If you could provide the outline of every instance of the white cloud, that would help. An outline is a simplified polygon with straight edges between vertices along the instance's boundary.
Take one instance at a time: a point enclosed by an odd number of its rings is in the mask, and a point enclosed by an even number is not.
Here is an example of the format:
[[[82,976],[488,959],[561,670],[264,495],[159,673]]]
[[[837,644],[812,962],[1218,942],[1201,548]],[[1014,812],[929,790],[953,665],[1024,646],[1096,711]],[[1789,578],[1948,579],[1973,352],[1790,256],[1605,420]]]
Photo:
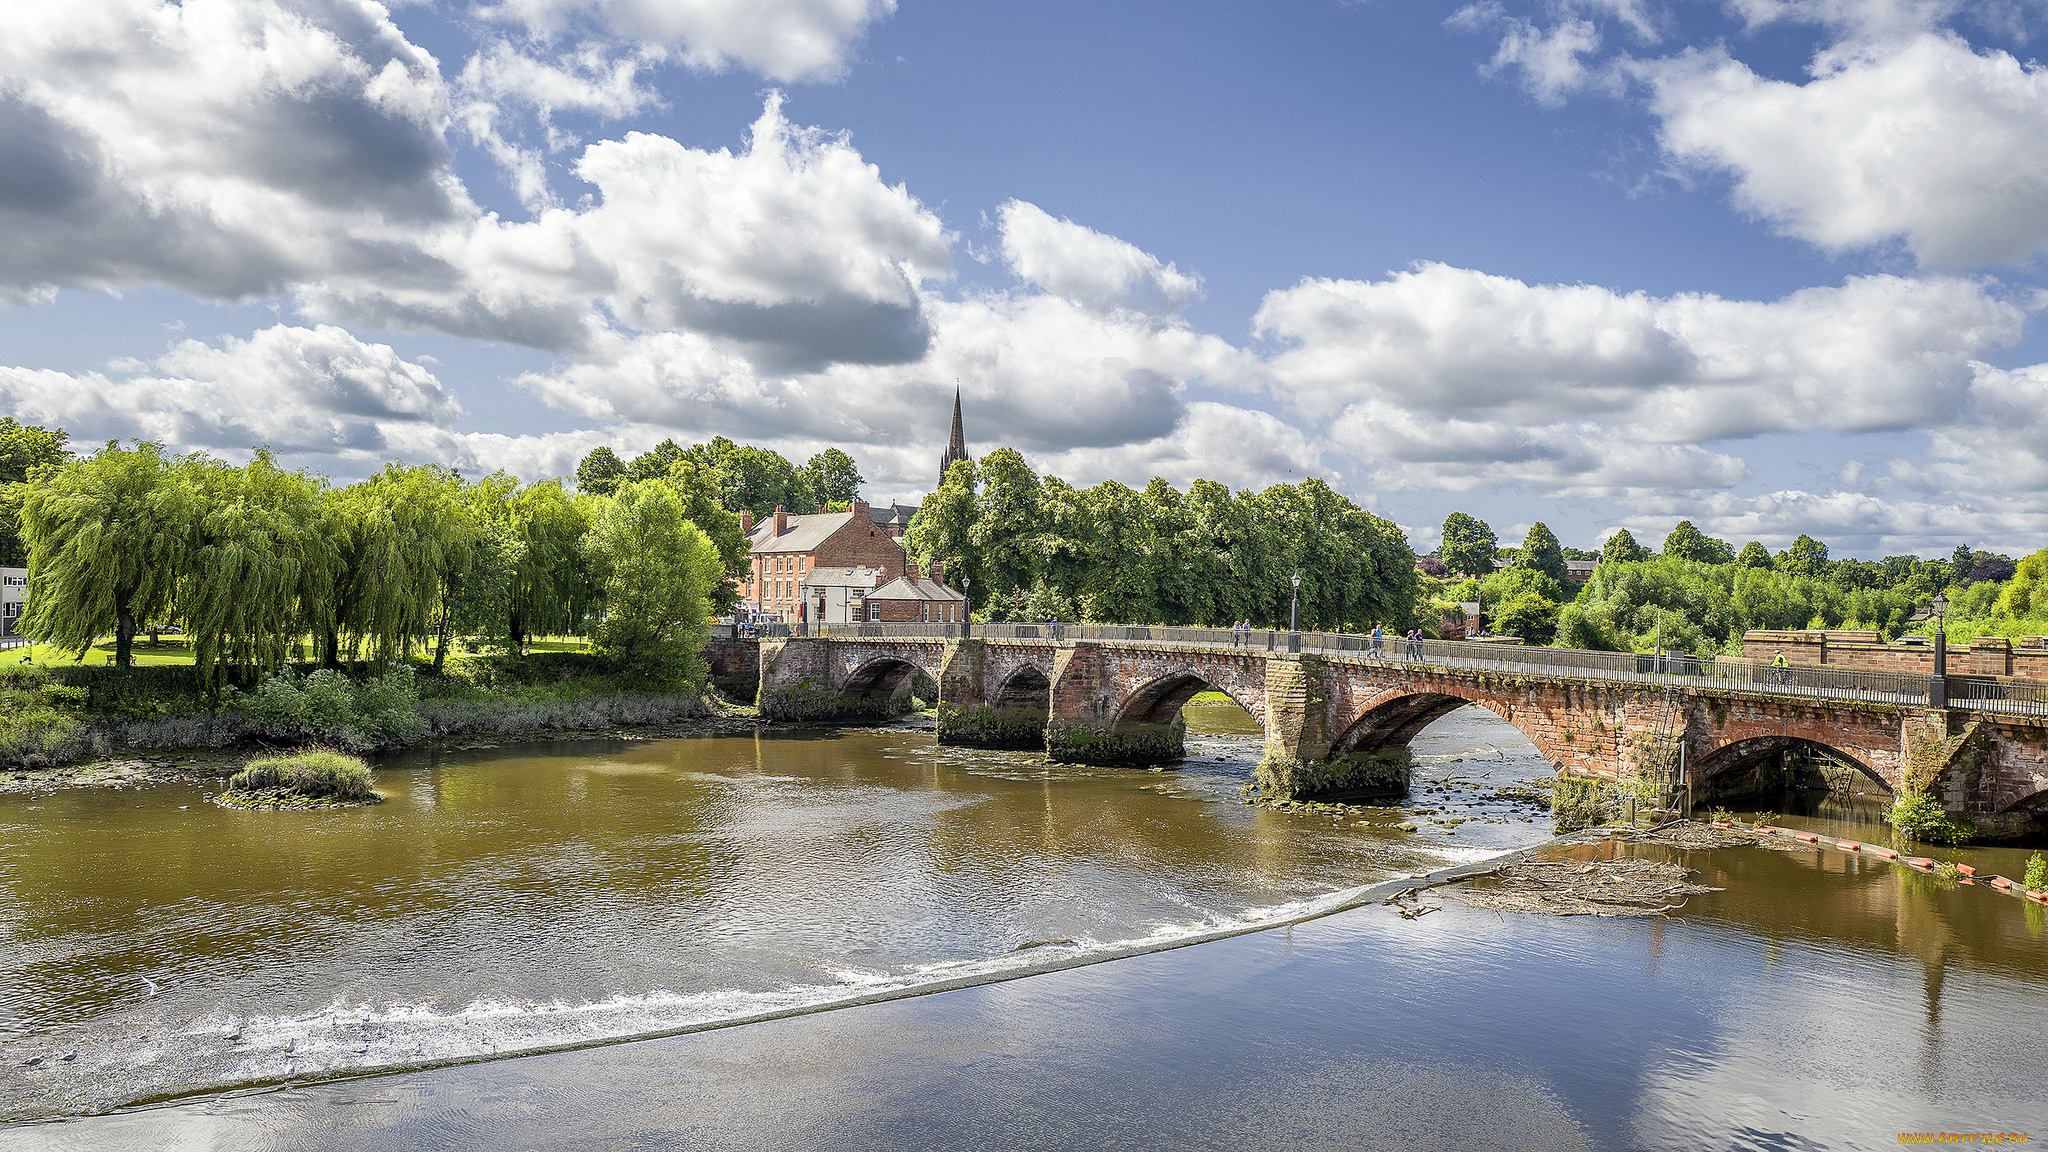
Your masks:
[[[430,371],[403,360],[387,345],[362,343],[340,328],[274,326],[244,339],[226,338],[217,347],[191,340],[177,342],[153,362],[117,361],[108,373],[75,374],[0,366],[0,405],[23,422],[66,428],[77,442],[133,438],[164,442],[176,448],[239,451],[268,444],[283,453],[373,458],[386,452],[391,432],[417,427],[436,428],[454,422],[462,410]]]
[[[1923,33],[1901,41],[1855,42],[1820,55],[1806,84],[1765,79],[1718,48],[1635,66],[1651,87],[1651,110],[1660,119],[1663,148],[1682,164],[1732,174],[1738,202],[1785,232],[1835,252],[1900,242],[1925,266],[1953,268],[2020,260],[2048,250],[2048,71],[1998,50],[1977,52],[1951,34]]]
[[[1526,18],[1510,15],[1497,0],[1485,0],[1458,10],[1447,22],[1452,27],[1470,31],[1499,29],[1501,37],[1491,60],[1481,67],[1482,74],[1492,78],[1506,72],[1517,73],[1525,90],[1542,105],[1554,107],[1562,104],[1566,96],[1593,84],[1595,76],[1584,58],[1597,54],[1603,41],[1593,21],[1582,19],[1564,19],[1545,28]]]
[[[812,371],[769,373],[726,343],[690,333],[656,333],[601,342],[578,362],[553,373],[524,375],[518,383],[555,405],[600,421],[662,425],[696,437],[722,434],[758,442],[789,439],[884,449],[906,441],[943,447],[952,388],[960,381],[983,435],[1039,453],[1081,448],[1111,449],[1170,437],[1187,416],[1183,388],[1196,381],[1227,387],[1257,369],[1254,361],[1216,337],[1128,313],[1103,315],[1051,294],[983,293],[955,301],[928,294],[919,305],[932,324],[929,350],[916,361],[893,365],[835,364]]]
[[[1002,254],[1007,265],[1018,278],[1079,304],[1101,311],[1126,310],[1159,314],[1173,314],[1201,296],[1200,279],[1154,257],[1126,241],[1050,215],[1031,203],[1010,199],[998,209]]]
[[[367,0],[288,6],[269,0],[80,0],[11,9],[0,45],[0,236],[0,296],[23,300],[47,294],[47,284],[105,288],[161,283],[210,297],[252,297],[337,266],[387,273],[415,262],[409,239],[417,232],[472,213],[443,139],[447,101],[436,62],[395,28],[382,6]]]
[[[484,148],[507,174],[524,207],[535,212],[557,206],[544,156],[581,142],[574,134],[559,129],[554,122],[556,112],[583,112],[610,118],[629,116],[660,104],[658,93],[640,82],[640,70],[647,61],[636,55],[615,55],[599,44],[585,44],[546,60],[524,52],[503,40],[495,40],[470,57],[458,79],[457,117],[471,139]],[[531,113],[543,142],[538,148],[520,142],[524,134],[506,122],[516,108]]]
[[[1373,486],[1382,489],[1472,491],[1484,488],[1524,488],[1555,499],[1633,499],[1640,494],[1729,488],[1748,479],[1751,471],[1741,458],[1692,445],[1648,442],[1633,428],[1588,421],[1559,421],[1542,425],[1425,415],[1377,400],[1352,406],[1329,426],[1328,440],[1336,449],[1370,463]]]
[[[834,79],[845,71],[847,53],[871,24],[895,12],[896,0],[506,0],[478,9],[490,17],[518,23],[537,34],[551,36],[580,25],[593,24],[616,36],[675,48],[690,67],[719,72],[735,64],[777,81]]]
[[[1666,442],[1692,442],[1816,428],[1854,432],[1907,428],[1953,416],[1970,377],[1969,361],[1985,349],[2017,341],[2027,310],[1995,297],[1983,282],[1953,278],[1851,277],[1840,288],[1810,288],[1773,302],[1735,301],[1698,293],[1662,298],[1583,285],[1537,285],[1436,263],[1376,281],[1313,280],[1268,295],[1256,317],[1257,332],[1285,344],[1268,366],[1273,382],[1302,412],[1326,416],[1355,401],[1375,401],[1434,416],[1538,425],[1591,418],[1630,425],[1637,437]]]
[[[692,149],[665,137],[636,132],[586,148],[574,171],[599,191],[594,207],[549,209],[523,224],[486,217],[435,244],[434,256],[453,276],[330,278],[302,290],[303,304],[317,315],[375,325],[441,331],[581,355],[605,343],[612,317],[642,331],[694,332],[741,350],[764,371],[815,370],[833,362],[900,363],[918,359],[928,341],[917,285],[950,275],[951,236],[938,217],[900,185],[888,186],[843,136],[789,124],[772,94],[742,151]]]

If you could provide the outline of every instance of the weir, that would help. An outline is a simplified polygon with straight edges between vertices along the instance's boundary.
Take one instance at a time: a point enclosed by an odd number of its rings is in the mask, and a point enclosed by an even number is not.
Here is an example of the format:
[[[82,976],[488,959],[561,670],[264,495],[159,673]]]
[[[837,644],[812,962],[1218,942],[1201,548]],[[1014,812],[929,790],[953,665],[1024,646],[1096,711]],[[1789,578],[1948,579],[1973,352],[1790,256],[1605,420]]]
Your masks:
[[[1149,765],[1180,760],[1185,750],[1181,707],[1199,691],[1223,692],[1263,725],[1265,753],[1257,778],[1263,791],[1280,797],[1399,795],[1408,785],[1404,748],[1428,723],[1465,704],[1485,706],[1521,731],[1562,775],[1636,786],[1675,806],[1725,772],[1755,771],[1759,757],[1793,746],[1814,746],[1890,788],[1930,792],[1952,813],[1971,817],[1986,839],[2030,835],[2048,828],[2048,694],[2038,701],[2013,683],[1828,668],[1769,669],[1747,661],[1668,658],[1455,642],[1386,640],[1377,650],[1366,637],[1313,633],[1300,636],[1149,626],[860,625],[817,626],[808,635],[714,641],[714,659],[730,669],[759,668],[755,699],[765,717],[809,721],[881,719],[907,711],[919,675],[936,684],[939,741],[986,748],[1041,748],[1057,763]],[[758,643],[758,654],[729,651]]]

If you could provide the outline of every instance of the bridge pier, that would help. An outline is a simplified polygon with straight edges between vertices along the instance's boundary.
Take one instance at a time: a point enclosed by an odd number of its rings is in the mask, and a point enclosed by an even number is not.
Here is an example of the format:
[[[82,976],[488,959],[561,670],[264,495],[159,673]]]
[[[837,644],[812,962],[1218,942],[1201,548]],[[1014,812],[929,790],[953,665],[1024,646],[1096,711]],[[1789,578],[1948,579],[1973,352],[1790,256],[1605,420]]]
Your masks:
[[[992,685],[987,640],[967,639],[949,643],[938,680],[937,737],[940,744],[991,749],[1037,750],[1045,747],[1049,708],[1048,678],[1033,674],[1029,668],[1012,673],[1005,681]]]
[[[1153,764],[1183,758],[1185,726],[1175,705],[1171,720],[1162,722],[1140,718],[1118,720],[1125,694],[1107,673],[1098,645],[1079,643],[1061,648],[1055,658],[1050,690],[1050,713],[1045,730],[1045,746],[1048,758],[1056,762],[1101,765]]]
[[[1274,655],[1265,661],[1265,755],[1255,772],[1255,782],[1262,795],[1292,800],[1322,795],[1356,798],[1402,796],[1409,790],[1410,757],[1404,744],[1356,754],[1336,754],[1334,743],[1341,718],[1333,717],[1334,703],[1342,698],[1329,663],[1319,656]]]

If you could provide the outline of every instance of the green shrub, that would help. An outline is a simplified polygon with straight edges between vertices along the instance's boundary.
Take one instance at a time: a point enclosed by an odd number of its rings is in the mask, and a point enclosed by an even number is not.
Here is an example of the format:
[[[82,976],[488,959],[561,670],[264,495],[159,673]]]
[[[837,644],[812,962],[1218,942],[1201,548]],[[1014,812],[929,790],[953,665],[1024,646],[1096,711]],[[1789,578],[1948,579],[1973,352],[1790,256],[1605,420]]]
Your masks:
[[[2037,852],[2031,855],[2025,870],[2024,883],[2028,891],[2048,891],[2048,859]]]
[[[1602,781],[1560,777],[1553,782],[1551,797],[1555,831],[1562,834],[1606,823],[1618,816],[1615,790]]]
[[[0,767],[22,769],[46,767],[76,760],[92,750],[92,734],[73,714],[41,704],[17,705],[0,710]]]
[[[361,759],[333,751],[317,750],[253,761],[228,781],[230,791],[245,792],[281,791],[311,799],[330,799],[348,801],[376,800],[371,771]]]
[[[233,704],[257,734],[279,740],[330,742],[354,750],[403,745],[419,738],[427,729],[416,709],[418,694],[412,669],[401,665],[382,676],[356,684],[340,672],[322,668],[302,678],[289,669],[267,678],[255,692],[234,698]]]
[[[1885,818],[1897,830],[1915,840],[1928,843],[1957,844],[1965,842],[1976,834],[1976,826],[1966,818],[1950,816],[1932,796],[1925,793],[1907,792],[1897,798]]]

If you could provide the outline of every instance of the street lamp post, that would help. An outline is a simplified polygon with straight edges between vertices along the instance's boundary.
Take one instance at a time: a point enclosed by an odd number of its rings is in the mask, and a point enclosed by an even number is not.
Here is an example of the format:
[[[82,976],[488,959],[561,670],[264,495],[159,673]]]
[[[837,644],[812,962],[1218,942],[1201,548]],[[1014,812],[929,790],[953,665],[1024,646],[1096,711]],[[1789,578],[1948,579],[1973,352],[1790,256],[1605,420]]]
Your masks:
[[[968,639],[971,634],[971,577],[963,576],[963,594],[966,598],[963,604],[961,626],[961,639]]]
[[[1933,678],[1930,684],[1930,706],[1947,707],[1947,650],[1945,628],[1945,612],[1949,602],[1942,592],[1937,592],[1931,604],[1935,614],[1936,627]]]
[[[1301,641],[1299,626],[1299,588],[1302,580],[1300,571],[1292,573],[1291,582],[1293,591],[1290,609],[1290,624],[1289,653],[1299,653]]]

